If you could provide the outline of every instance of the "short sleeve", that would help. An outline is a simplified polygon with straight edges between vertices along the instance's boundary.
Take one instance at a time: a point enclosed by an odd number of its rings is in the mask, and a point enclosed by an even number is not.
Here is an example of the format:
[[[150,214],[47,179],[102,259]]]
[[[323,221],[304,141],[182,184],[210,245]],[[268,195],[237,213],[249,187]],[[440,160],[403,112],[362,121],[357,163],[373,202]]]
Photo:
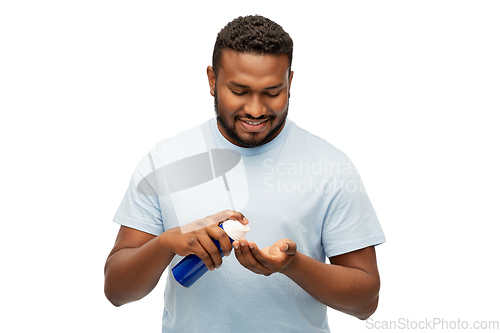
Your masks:
[[[146,155],[141,161],[135,170],[132,177],[128,188],[114,217],[113,221],[121,225],[142,231],[150,234],[157,235],[161,234],[164,230],[163,221],[158,196],[155,192],[156,187],[154,183],[149,185],[145,181],[152,179],[151,175],[153,171],[149,158]],[[144,190],[144,186],[148,186],[148,190]]]
[[[373,207],[366,192],[359,174],[350,160],[346,155],[344,161],[341,166],[338,174],[335,175],[331,181],[333,187],[332,196],[323,222],[322,235],[322,241],[325,253],[329,257],[350,252],[373,245],[377,245],[385,242],[385,236]]]

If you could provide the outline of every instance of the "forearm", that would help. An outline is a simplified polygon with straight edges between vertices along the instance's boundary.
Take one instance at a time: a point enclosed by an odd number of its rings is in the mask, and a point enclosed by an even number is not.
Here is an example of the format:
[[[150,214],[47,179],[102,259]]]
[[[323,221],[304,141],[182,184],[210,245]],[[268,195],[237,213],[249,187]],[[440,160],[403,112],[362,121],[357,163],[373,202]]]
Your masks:
[[[366,319],[375,311],[378,303],[378,295],[380,283],[378,277],[359,269],[323,263],[297,252],[293,261],[281,272],[290,278],[313,297],[324,304],[339,311],[352,315],[360,319]]]
[[[120,306],[124,304],[138,300],[142,298],[151,292],[158,282],[162,274],[174,256],[174,254],[164,249],[160,243],[160,238],[156,237],[138,248],[124,248],[111,255],[107,260],[105,267],[105,293],[110,302],[116,306]]]

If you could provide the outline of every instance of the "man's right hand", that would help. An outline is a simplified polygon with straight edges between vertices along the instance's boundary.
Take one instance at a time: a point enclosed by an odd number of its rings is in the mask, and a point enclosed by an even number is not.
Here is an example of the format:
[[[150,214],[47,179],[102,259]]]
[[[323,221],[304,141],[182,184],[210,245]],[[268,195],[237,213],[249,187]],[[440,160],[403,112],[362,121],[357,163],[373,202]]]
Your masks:
[[[114,246],[106,261],[105,270],[105,294],[112,304],[119,306],[140,299],[150,293],[158,282],[162,274],[175,255],[188,255],[192,253],[200,257],[210,270],[222,264],[221,255],[211,238],[218,240],[224,253],[230,253],[232,247],[226,233],[218,227],[219,223],[231,219],[237,220],[243,224],[248,224],[248,220],[240,213],[229,210],[226,210],[181,227],[173,228],[162,233],[158,237],[129,227],[121,226]]]
[[[249,223],[247,219],[240,213],[232,210],[226,210],[185,225],[167,230],[159,236],[159,240],[163,247],[172,253],[182,256],[186,256],[190,254],[194,254],[201,258],[208,269],[213,270],[222,266],[222,257],[218,249],[212,240],[214,239],[218,241],[225,256],[229,256],[232,250],[232,246],[228,236],[223,229],[219,227],[219,224],[229,219],[236,220],[245,225]]]

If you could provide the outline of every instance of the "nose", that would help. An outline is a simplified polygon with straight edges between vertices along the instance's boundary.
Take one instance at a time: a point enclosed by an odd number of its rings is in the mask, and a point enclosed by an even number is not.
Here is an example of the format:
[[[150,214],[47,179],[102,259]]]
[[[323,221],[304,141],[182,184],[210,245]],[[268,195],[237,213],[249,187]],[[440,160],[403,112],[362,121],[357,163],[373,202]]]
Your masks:
[[[263,115],[267,113],[267,109],[263,102],[261,97],[257,95],[256,96],[252,96],[252,98],[248,100],[244,107],[244,109],[245,113],[246,113],[254,118],[258,118]]]

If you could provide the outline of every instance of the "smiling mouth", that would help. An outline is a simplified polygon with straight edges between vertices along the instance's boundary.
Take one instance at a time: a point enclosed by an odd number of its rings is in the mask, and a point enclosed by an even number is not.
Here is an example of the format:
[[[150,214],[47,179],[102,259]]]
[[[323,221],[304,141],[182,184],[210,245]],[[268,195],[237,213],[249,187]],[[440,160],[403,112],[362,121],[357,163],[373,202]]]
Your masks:
[[[258,125],[268,120],[269,119],[266,119],[258,121],[251,121],[240,119],[242,121],[248,124],[253,125]]]
[[[251,120],[243,119],[239,118],[238,120],[240,120],[243,128],[245,130],[248,132],[259,132],[263,130],[265,128],[269,118],[264,119],[260,120]]]

